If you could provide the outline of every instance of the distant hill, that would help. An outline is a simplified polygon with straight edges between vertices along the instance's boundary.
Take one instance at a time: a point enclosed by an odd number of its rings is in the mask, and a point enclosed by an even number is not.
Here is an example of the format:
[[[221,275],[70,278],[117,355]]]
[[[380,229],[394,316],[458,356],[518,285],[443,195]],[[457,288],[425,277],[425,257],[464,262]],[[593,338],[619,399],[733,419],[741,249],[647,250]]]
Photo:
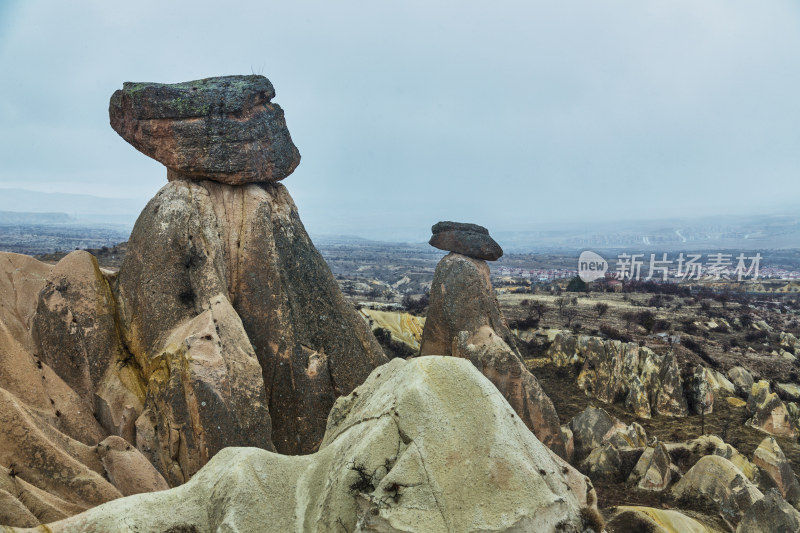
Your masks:
[[[8,211],[0,211],[0,225],[19,224],[56,224],[73,222],[76,220],[65,213],[56,213],[58,212],[46,213],[18,212]]]
[[[493,231],[496,239],[506,251],[563,251],[589,249],[603,250],[626,249],[644,252],[655,251],[732,249],[742,250],[800,248],[800,216],[790,215],[744,215],[740,216],[720,216],[686,219],[672,219],[587,223],[552,224],[533,231],[518,230]]]
[[[112,198],[80,194],[42,192],[13,188],[0,188],[0,211],[18,212],[46,214],[61,213],[82,222],[121,224],[131,226],[146,203],[146,199],[124,198]]]

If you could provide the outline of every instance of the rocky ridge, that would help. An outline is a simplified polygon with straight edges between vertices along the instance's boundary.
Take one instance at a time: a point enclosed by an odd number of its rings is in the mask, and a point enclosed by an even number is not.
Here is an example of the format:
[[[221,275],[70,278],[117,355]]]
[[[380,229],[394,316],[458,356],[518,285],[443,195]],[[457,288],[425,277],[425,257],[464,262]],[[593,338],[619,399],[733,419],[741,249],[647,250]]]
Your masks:
[[[253,448],[226,448],[186,484],[168,491],[125,498],[48,526],[52,532],[84,532],[117,529],[121,515],[130,530],[165,531],[288,531],[423,531],[427,532],[472,531],[535,531],[583,532],[598,521],[594,493],[582,476],[572,476],[560,459],[538,441],[485,378],[470,363],[449,357],[423,357],[407,361],[396,359],[374,371],[362,386],[337,400],[329,416],[325,436],[319,450],[312,455],[288,457]]]

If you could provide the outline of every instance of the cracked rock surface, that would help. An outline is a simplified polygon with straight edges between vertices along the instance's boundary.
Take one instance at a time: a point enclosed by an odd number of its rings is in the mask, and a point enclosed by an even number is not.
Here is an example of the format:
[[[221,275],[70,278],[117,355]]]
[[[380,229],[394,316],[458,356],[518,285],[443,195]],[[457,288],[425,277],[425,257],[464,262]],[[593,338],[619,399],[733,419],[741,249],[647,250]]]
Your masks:
[[[532,435],[491,383],[467,361],[449,357],[422,357],[407,361],[396,359],[372,372],[364,384],[348,395],[338,399],[328,418],[325,436],[318,452],[311,455],[290,457],[255,448],[227,448],[219,453],[185,485],[166,491],[123,498],[48,526],[52,532],[127,531],[332,532],[336,531],[441,532],[584,531],[580,509],[592,506],[594,493],[587,481],[564,473],[564,464]]]

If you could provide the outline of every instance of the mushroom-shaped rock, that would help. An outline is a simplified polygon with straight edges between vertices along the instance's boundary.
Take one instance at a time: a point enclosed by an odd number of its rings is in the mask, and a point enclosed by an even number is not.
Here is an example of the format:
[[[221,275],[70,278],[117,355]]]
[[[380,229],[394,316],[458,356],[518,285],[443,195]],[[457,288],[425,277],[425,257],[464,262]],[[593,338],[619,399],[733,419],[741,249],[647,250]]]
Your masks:
[[[571,488],[559,462],[528,430],[494,388],[470,363],[449,357],[424,357],[405,361],[397,358],[377,370],[352,394],[338,399],[330,414],[326,434],[319,451],[311,455],[288,457],[253,448],[228,448],[219,453],[185,485],[167,491],[130,496],[48,526],[53,533],[120,530],[120,516],[125,516],[123,531],[238,531],[242,532],[337,531],[510,532],[514,531],[583,532],[587,526],[582,518],[597,510],[587,501],[590,485]]]
[[[201,180],[208,179],[230,184],[278,181],[288,176],[299,164],[300,156],[287,129],[282,108],[271,101],[276,94],[268,78],[258,75],[217,77],[175,84],[127,82],[111,96],[109,111],[111,126],[122,137],[140,151],[165,165],[169,170],[168,179],[187,178]]]
[[[432,226],[432,236],[428,243],[439,249],[457,253],[478,259],[494,261],[500,258],[503,254],[501,247],[489,234],[488,230],[484,227],[474,224],[443,221]]]
[[[452,252],[443,258],[437,266],[431,288],[429,309],[423,332],[420,355],[449,355],[468,359],[490,379],[538,438],[562,457],[567,458],[566,448],[555,409],[536,379],[526,367],[518,351],[512,334],[501,312],[491,284],[489,269],[485,261]]]

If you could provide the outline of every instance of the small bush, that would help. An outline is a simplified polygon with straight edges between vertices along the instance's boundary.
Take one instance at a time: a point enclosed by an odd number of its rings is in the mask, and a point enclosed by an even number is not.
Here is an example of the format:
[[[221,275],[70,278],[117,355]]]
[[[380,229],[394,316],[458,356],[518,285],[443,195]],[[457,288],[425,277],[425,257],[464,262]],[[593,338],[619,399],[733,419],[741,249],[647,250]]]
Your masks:
[[[755,330],[757,331],[748,332],[745,336],[745,340],[749,342],[755,342],[762,341],[766,339],[768,335],[766,331],[762,330]]]

